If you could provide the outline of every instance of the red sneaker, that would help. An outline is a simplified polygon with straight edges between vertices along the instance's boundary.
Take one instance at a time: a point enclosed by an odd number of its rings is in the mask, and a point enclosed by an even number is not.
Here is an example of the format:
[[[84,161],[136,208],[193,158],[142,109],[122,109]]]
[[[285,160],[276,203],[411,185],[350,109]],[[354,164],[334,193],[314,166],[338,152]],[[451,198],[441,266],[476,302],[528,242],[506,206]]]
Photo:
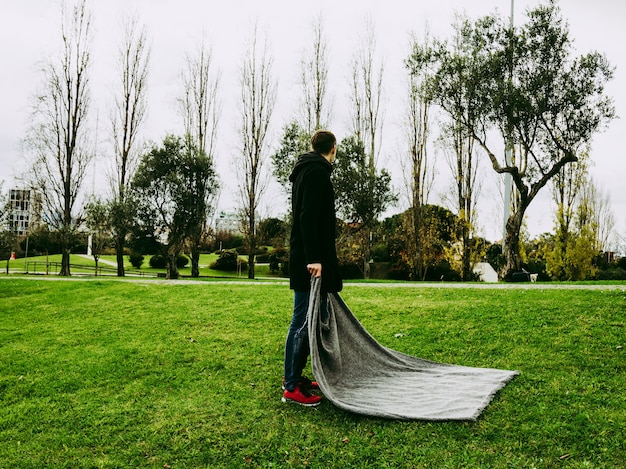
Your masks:
[[[283,393],[282,402],[292,402],[300,405],[312,407],[320,404],[323,397],[311,394],[306,390],[302,389],[299,385],[292,391],[285,390]]]

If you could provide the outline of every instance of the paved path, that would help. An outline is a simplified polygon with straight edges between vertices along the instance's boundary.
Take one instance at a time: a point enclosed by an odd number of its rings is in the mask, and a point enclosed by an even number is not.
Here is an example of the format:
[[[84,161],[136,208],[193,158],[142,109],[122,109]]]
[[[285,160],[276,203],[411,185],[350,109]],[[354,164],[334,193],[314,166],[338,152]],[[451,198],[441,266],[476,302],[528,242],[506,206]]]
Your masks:
[[[384,283],[372,282],[344,282],[344,287],[367,288],[428,288],[451,289],[521,289],[544,290],[548,289],[573,290],[620,290],[626,293],[626,284],[615,284],[611,285],[601,284],[564,284],[545,282],[547,283],[511,283],[507,282],[491,283],[480,283],[416,282],[397,283],[393,282]],[[15,279],[61,281],[87,281],[92,280],[105,281],[140,282],[146,284],[152,284],[156,282],[163,285],[200,285],[209,286],[213,284],[230,285],[280,285],[288,287],[288,280],[279,279],[259,278],[255,280],[239,280],[217,279],[211,280],[201,279],[197,280],[188,278],[175,280],[157,279],[147,279],[138,277],[86,276],[63,277],[56,275],[0,275],[0,281]]]
[[[98,262],[100,263],[98,264],[104,264],[110,266],[117,267],[117,263],[115,262],[100,258]],[[82,257],[86,259],[93,260],[93,256],[85,254],[74,254],[81,257]]]

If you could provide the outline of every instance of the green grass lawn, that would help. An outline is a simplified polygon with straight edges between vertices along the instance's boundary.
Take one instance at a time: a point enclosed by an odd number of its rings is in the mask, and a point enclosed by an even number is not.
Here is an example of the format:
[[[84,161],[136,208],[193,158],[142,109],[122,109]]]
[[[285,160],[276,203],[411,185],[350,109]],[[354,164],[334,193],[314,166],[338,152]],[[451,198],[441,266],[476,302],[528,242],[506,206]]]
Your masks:
[[[210,265],[218,258],[218,254],[201,254],[199,264],[200,277],[209,277],[247,278],[247,269],[241,272],[231,271],[222,271],[211,269]],[[47,256],[34,256],[27,259],[29,273],[45,274],[46,270],[46,263],[55,264],[47,270],[50,275],[58,274],[62,256],[60,254]],[[91,256],[87,257],[73,253],[70,258],[72,274],[94,274],[95,262]],[[128,256],[124,256],[124,265],[128,275],[143,275],[153,277],[160,273],[165,273],[166,269],[156,269],[149,266],[150,255],[146,255],[143,263],[140,269],[135,269],[131,264]],[[99,263],[100,275],[116,276],[116,255],[101,255]],[[267,264],[256,264],[255,269],[255,277],[265,277],[280,278],[280,276],[271,274]],[[11,272],[24,272],[25,268],[24,258],[9,261],[9,268]],[[181,276],[191,276],[191,262],[187,266],[179,269]],[[0,261],[0,273],[4,273],[6,268],[6,261]],[[240,259],[246,259],[243,255]]]
[[[212,283],[178,284],[145,281],[125,282],[114,279],[59,280],[27,279],[0,277],[0,468],[235,468],[239,467],[390,468],[626,468],[626,356],[626,296],[623,290],[476,289],[402,288],[383,286],[347,286],[342,296],[362,323],[383,345],[423,358],[463,365],[521,370],[520,374],[501,391],[476,422],[403,422],[364,417],[342,412],[326,401],[314,410],[280,402],[283,344],[291,313],[291,293],[286,286]]]

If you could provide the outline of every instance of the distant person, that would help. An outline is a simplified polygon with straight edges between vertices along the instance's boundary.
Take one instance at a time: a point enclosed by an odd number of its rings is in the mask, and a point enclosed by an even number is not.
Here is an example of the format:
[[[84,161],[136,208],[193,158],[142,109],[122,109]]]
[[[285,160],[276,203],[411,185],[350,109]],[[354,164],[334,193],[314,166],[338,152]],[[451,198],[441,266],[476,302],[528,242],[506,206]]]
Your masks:
[[[291,402],[306,406],[317,406],[323,398],[310,392],[319,388],[316,382],[308,379],[302,375],[310,353],[308,336],[307,315],[311,282],[311,276],[321,277],[322,309],[326,310],[326,293],[342,291],[342,283],[336,251],[335,238],[336,215],[334,200],[334,193],[331,181],[332,164],[336,157],[337,143],[335,136],[330,131],[318,130],[311,138],[312,152],[300,155],[289,178],[292,183],[292,206],[293,224],[290,239],[290,256],[289,260],[290,280],[290,288],[294,290],[293,315],[287,336],[285,350],[283,402]]]

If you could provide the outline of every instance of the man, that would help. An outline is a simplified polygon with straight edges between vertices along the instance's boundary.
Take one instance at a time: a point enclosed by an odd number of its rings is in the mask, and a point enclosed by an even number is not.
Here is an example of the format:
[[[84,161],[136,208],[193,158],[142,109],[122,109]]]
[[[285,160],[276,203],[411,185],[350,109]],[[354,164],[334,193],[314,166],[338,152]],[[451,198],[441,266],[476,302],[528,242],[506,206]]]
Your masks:
[[[294,290],[294,301],[293,316],[288,332],[285,350],[285,368],[283,402],[291,402],[307,406],[317,406],[321,401],[322,397],[310,393],[311,389],[317,389],[317,383],[301,376],[310,352],[308,339],[307,316],[311,276],[321,277],[322,308],[326,308],[326,292],[341,292],[342,286],[335,246],[335,231],[336,219],[333,188],[330,177],[337,149],[336,137],[329,131],[319,130],[311,138],[312,151],[299,157],[289,178],[292,183],[292,206],[293,224],[290,239],[290,288]]]

